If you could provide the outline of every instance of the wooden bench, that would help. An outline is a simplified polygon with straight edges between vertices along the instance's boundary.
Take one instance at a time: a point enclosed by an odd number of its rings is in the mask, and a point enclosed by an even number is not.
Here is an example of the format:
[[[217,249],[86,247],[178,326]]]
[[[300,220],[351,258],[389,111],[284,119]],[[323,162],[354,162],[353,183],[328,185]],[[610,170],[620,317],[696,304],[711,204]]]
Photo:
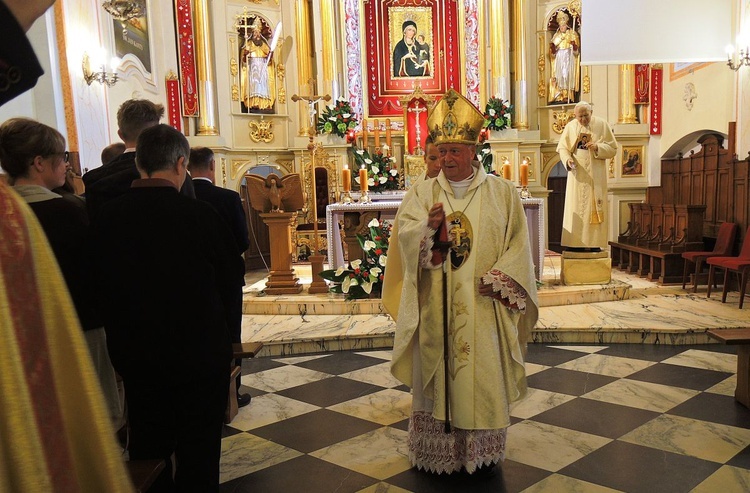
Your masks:
[[[246,343],[233,343],[233,355],[229,386],[229,393],[226,411],[224,421],[227,424],[231,422],[238,413],[237,394],[237,390],[235,380],[241,373],[241,367],[234,365],[234,361],[238,359],[254,358],[263,346],[263,342],[248,342]]]
[[[129,474],[130,478],[138,493],[146,493],[160,473],[165,468],[165,464],[164,460],[158,459],[150,459],[148,460],[131,460],[126,462],[126,467]]]
[[[738,346],[737,361],[737,386],[735,392],[735,399],[744,406],[750,408],[750,328],[738,328],[736,329],[713,329],[706,331],[709,336],[726,344]]]
[[[609,243],[611,252],[612,266],[624,271],[636,274],[662,284],[680,284],[682,280],[683,262],[681,253],[662,251],[630,244],[610,241]]]

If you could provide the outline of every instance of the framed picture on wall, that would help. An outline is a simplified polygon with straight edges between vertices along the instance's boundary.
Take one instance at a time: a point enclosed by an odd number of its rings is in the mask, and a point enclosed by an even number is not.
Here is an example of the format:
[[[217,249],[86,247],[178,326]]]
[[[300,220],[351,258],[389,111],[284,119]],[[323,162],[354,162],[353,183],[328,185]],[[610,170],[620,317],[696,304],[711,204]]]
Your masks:
[[[644,156],[644,146],[623,146],[622,151],[621,177],[640,177],[644,176],[643,162]]]
[[[451,87],[458,89],[462,86],[463,62],[459,34],[462,17],[458,2],[405,2],[401,0],[382,0],[361,3],[362,33],[362,58],[363,78],[368,83],[362,88],[367,91],[366,98],[365,117],[401,117],[403,113],[398,97],[411,94],[418,85],[424,93],[430,95],[442,95]]]
[[[151,11],[151,1],[143,2],[144,15],[123,22],[113,18],[113,43],[115,56],[121,58],[120,70],[124,73],[138,77],[146,85],[156,89],[153,56],[151,48],[149,16]]]

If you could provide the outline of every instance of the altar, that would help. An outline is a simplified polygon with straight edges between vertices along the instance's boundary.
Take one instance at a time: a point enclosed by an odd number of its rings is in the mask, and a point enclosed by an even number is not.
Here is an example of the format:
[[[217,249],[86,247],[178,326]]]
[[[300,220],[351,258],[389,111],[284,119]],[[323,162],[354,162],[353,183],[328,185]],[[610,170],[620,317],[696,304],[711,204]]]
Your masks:
[[[376,201],[364,204],[356,203],[346,204],[338,203],[326,206],[328,255],[329,267],[335,269],[345,265],[343,245],[341,238],[341,222],[350,233],[349,237],[353,237],[353,232],[362,229],[374,217],[383,220],[394,219],[401,202],[400,200],[392,200]],[[534,264],[535,278],[541,282],[546,248],[544,232],[544,200],[540,198],[522,199],[527,222],[532,256]],[[349,243],[349,248],[352,249],[353,243]]]

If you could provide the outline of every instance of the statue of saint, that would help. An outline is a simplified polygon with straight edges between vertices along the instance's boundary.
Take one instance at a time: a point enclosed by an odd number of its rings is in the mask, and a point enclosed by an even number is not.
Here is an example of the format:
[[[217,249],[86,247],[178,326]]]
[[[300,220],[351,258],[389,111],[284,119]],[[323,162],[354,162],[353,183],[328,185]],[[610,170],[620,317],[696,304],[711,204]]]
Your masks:
[[[263,23],[260,17],[255,17],[252,23],[248,26],[241,26],[245,34],[240,36],[244,42],[241,46],[241,98],[246,110],[250,112],[260,112],[269,113],[273,112],[275,97],[275,64],[273,60],[273,54],[270,50],[269,39],[271,31],[269,27]]]
[[[570,16],[562,10],[557,13],[556,19],[558,24],[558,28],[552,37],[550,44],[550,57],[554,71],[549,84],[549,102],[552,103],[576,101],[576,93],[579,89],[579,82],[580,66],[579,62],[580,48],[580,40],[577,32],[569,26]]]

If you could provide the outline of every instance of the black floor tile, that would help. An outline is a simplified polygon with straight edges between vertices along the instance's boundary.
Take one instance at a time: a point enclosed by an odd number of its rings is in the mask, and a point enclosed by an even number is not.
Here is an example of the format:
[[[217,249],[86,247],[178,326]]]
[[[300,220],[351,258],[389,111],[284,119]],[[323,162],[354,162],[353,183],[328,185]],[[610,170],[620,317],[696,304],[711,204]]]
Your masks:
[[[249,393],[253,398],[268,393],[267,391],[262,390],[250,387],[244,385],[240,385],[240,390],[239,388],[238,394],[242,394]]]
[[[748,446],[739,453],[726,463],[729,465],[745,469],[750,469],[750,446]]]
[[[528,386],[531,388],[572,395],[579,396],[617,380],[619,378],[609,376],[557,368],[550,368],[534,374],[527,377]]]
[[[380,481],[376,479],[310,456],[301,456],[225,483],[220,486],[220,493],[253,493],[257,492],[274,493],[291,493],[295,492],[314,493],[355,493]]]
[[[323,407],[329,406],[353,399],[373,393],[385,389],[379,386],[337,376],[306,384],[276,392],[276,394],[302,401]]]
[[[533,417],[531,420],[582,432],[614,439],[618,438],[649,421],[658,417],[660,413],[583,398],[578,398],[562,404]]]
[[[406,419],[390,425],[389,424],[390,427],[402,430],[403,431],[407,431],[408,433],[408,427],[409,419]]]
[[[241,433],[243,433],[243,431],[235,429],[228,425],[223,425],[222,430],[222,439],[225,438]]]
[[[353,352],[343,352],[339,355],[330,355],[298,363],[297,366],[334,375],[337,375],[384,363],[383,359],[371,357]]]
[[[242,374],[245,375],[249,374],[281,367],[286,365],[269,357],[245,359],[242,360]]]
[[[666,493],[689,492],[719,468],[721,464],[673,453],[618,441],[614,441],[598,449],[570,465],[562,469],[558,473],[625,492],[640,493]]]
[[[662,363],[658,363],[649,367],[639,371],[626,377],[628,379],[702,391],[707,389],[730,377],[733,373],[729,373]]]
[[[374,430],[383,426],[376,423],[328,410],[323,409],[305,414],[252,430],[252,434],[305,453],[311,452]]]
[[[548,366],[555,366],[578,358],[587,355],[579,351],[568,350],[555,348],[546,345],[538,344],[529,344],[526,359],[526,363],[531,363]]]
[[[484,493],[501,493],[508,492],[505,483],[503,470],[498,465],[494,475],[487,477],[479,477],[462,472],[450,474],[434,474],[417,470],[413,468],[385,480],[389,484],[412,492],[425,493],[454,493],[459,492]]]
[[[669,414],[701,420],[733,426],[745,428],[750,428],[750,410],[736,401],[734,397],[708,393],[701,393],[668,411]]]
[[[506,486],[508,493],[515,493],[520,492],[541,481],[553,473],[531,466],[506,459],[501,465]]]
[[[613,344],[596,353],[601,355],[614,356],[655,362],[659,362],[683,352],[688,349],[694,348],[697,346],[680,346],[661,344]]]
[[[396,387],[393,388],[396,390],[400,390],[406,392],[410,392],[411,390],[408,386],[404,385],[400,385]]]

